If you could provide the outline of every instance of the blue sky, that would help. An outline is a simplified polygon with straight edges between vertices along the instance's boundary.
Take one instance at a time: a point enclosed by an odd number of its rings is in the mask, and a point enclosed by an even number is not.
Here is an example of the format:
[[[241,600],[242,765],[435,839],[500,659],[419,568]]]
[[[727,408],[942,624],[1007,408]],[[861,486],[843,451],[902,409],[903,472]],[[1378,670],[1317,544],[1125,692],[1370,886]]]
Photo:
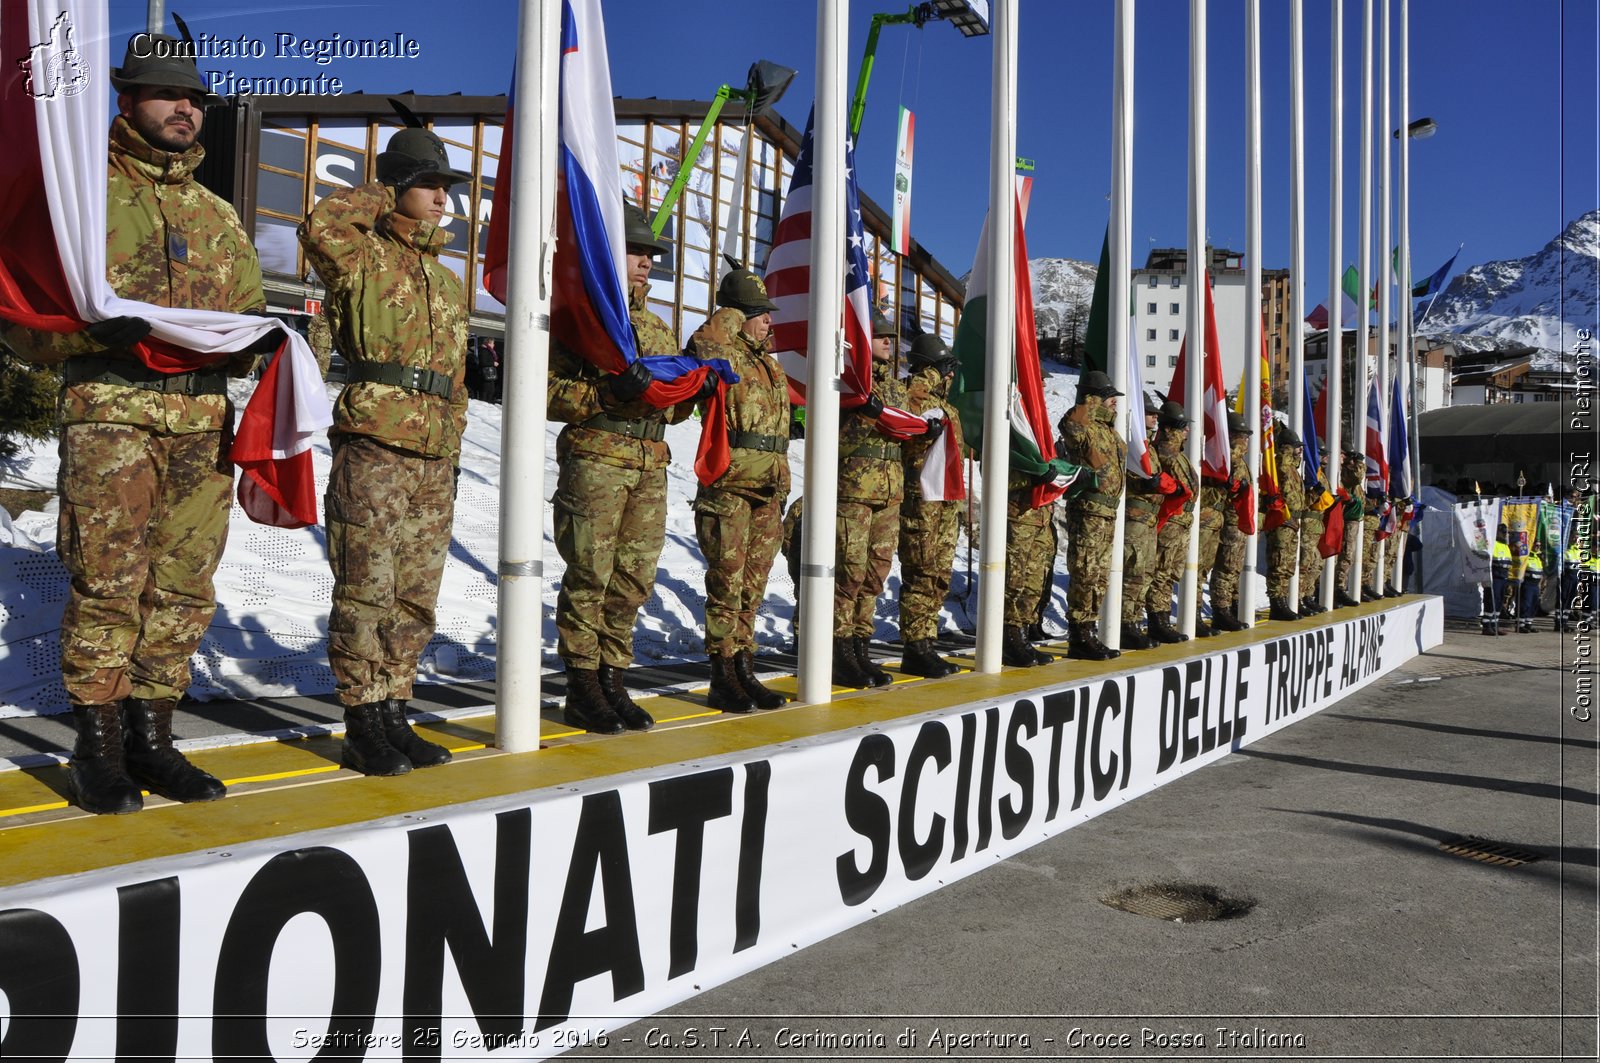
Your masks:
[[[1412,0],[1411,113],[1436,119],[1438,135],[1412,144],[1413,271],[1425,276],[1465,242],[1461,265],[1536,253],[1567,222],[1600,204],[1600,76],[1593,58],[1600,50],[1600,8],[1555,0]],[[964,38],[947,24],[883,29],[857,157],[863,190],[881,203],[889,200],[897,109],[902,104],[917,112],[917,136],[912,233],[959,276],[970,266],[986,201],[991,38]],[[1020,6],[1018,152],[1037,164],[1028,238],[1031,255],[1095,259],[1109,212],[1112,3],[1108,0],[1027,0]],[[202,68],[284,76],[338,74],[349,91],[503,93],[513,61],[516,15],[513,0],[312,4],[168,0],[195,32],[263,40],[270,53],[277,34],[374,38],[403,33],[417,39],[422,56],[412,60],[202,60]],[[708,99],[723,80],[739,85],[751,61],[764,57],[801,71],[777,110],[802,126],[814,92],[816,14],[810,1],[604,0],[614,91],[623,96]],[[1134,256],[1140,264],[1148,247],[1182,245],[1187,231],[1188,4],[1180,0],[1143,0],[1137,11]],[[1208,230],[1214,244],[1244,248],[1244,1],[1210,0]],[[1325,299],[1328,238],[1329,2],[1316,0],[1305,7],[1307,306]],[[1288,266],[1288,4],[1267,0],[1263,7],[1263,266]],[[1356,258],[1361,1],[1345,0],[1345,262]],[[849,72],[853,81],[873,13],[906,11],[907,1],[851,3]],[[144,0],[110,0],[117,46],[144,24]]]

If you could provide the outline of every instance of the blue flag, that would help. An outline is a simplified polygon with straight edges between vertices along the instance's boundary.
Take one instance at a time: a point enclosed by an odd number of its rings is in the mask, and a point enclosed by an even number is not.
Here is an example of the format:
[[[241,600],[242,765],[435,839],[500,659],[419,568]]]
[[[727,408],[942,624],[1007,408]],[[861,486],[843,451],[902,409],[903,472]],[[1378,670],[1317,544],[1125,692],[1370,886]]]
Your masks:
[[[1446,279],[1464,244],[1463,243],[1447,262],[1422,282],[1414,284],[1412,291],[1412,298],[1426,298],[1443,289]]]
[[[1308,494],[1315,491],[1319,495],[1326,490],[1322,482],[1322,465],[1316,423],[1316,415],[1309,384],[1309,377],[1302,373],[1303,399],[1303,429],[1304,463],[1308,472],[1306,485]]]

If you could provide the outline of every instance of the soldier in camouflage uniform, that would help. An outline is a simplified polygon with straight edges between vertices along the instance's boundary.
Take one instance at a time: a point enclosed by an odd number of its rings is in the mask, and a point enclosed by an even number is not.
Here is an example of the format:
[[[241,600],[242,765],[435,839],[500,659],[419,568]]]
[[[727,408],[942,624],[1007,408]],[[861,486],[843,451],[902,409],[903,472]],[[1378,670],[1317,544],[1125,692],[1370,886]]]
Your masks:
[[[437,256],[450,237],[440,225],[450,186],[472,178],[450,168],[442,142],[426,129],[408,127],[395,134],[377,160],[377,182],[337,190],[320,201],[299,229],[299,240],[325,286],[341,333],[335,339],[348,361],[348,379],[336,402],[330,435],[333,457],[326,498],[327,544],[334,581],[328,651],[346,727],[341,764],[369,775],[397,775],[450,761],[450,751],[415,734],[406,715],[421,653],[434,633],[437,596],[452,531],[455,487],[468,404],[464,383],[467,312],[461,281]]]
[[[1094,477],[1094,486],[1069,498],[1068,568],[1070,582],[1068,596],[1069,657],[1102,661],[1120,655],[1100,642],[1096,629],[1108,580],[1111,545],[1118,504],[1123,491],[1127,444],[1115,428],[1115,398],[1121,394],[1102,371],[1090,371],[1082,375],[1077,403],[1063,419],[1063,433],[1069,449],[1065,460],[1081,466]]]
[[[725,390],[723,426],[707,423],[704,431],[727,430],[730,466],[710,485],[701,484],[694,503],[696,536],[706,561],[706,645],[712,674],[708,704],[725,712],[743,713],[782,705],[784,696],[761,685],[753,673],[754,622],[782,536],[783,508],[789,494],[788,433],[791,417],[786,373],[770,352],[771,311],[775,308],[760,277],[747,270],[731,270],[722,280],[717,295],[718,310],[694,333],[687,350],[702,359],[725,357],[740,380]],[[702,416],[711,416],[712,404],[702,404]]]
[[[1363,537],[1361,601],[1366,602],[1375,601],[1383,597],[1377,581],[1377,566],[1379,551],[1378,533],[1384,508],[1389,499],[1383,489],[1375,487],[1368,489],[1361,527]]]
[[[1121,635],[1122,649],[1149,649],[1158,641],[1140,629],[1139,623],[1146,613],[1145,600],[1157,564],[1157,544],[1156,521],[1163,492],[1160,484],[1161,464],[1159,451],[1152,449],[1149,456],[1153,474],[1148,478],[1134,476],[1128,478],[1125,503]],[[1160,402],[1151,396],[1145,396],[1145,439],[1152,441],[1156,438]]]
[[[1199,614],[1200,590],[1217,564],[1223,530],[1226,525],[1236,523],[1234,504],[1246,492],[1247,480],[1243,474],[1244,447],[1250,434],[1240,413],[1229,411],[1230,453],[1229,478],[1224,480],[1202,475],[1197,514],[1200,530],[1198,560],[1195,629],[1197,637],[1209,637],[1221,630],[1232,630],[1222,618],[1232,607],[1213,598],[1212,609],[1215,626],[1204,623]]]
[[[1161,465],[1162,509],[1172,511],[1163,524],[1158,519],[1156,566],[1145,600],[1150,634],[1160,643],[1178,643],[1188,639],[1170,623],[1174,588],[1183,575],[1191,525],[1194,519],[1198,478],[1184,451],[1190,421],[1183,407],[1169,401],[1160,408],[1156,449]]]
[[[952,576],[962,502],[957,500],[932,501],[922,498],[919,485],[926,449],[917,457],[909,448],[905,456],[905,495],[900,509],[899,554],[902,580],[899,604],[899,624],[903,647],[901,670],[907,674],[937,678],[957,672],[957,666],[938,656],[933,647]],[[935,408],[942,412],[953,441],[959,439],[959,414],[945,399],[957,364],[945,343],[935,334],[920,334],[913,340],[908,356],[913,382],[909,390],[916,392],[910,412],[925,414]]]
[[[1273,620],[1295,620],[1300,618],[1290,602],[1290,586],[1300,555],[1300,527],[1306,505],[1303,471],[1304,445],[1291,428],[1284,426],[1277,430],[1275,441],[1279,490],[1290,518],[1270,533],[1268,553],[1268,574],[1269,618]]]
[[[1212,627],[1222,631],[1242,631],[1246,625],[1238,618],[1236,602],[1247,537],[1240,528],[1235,512],[1225,511],[1220,531],[1214,566],[1211,571]],[[1229,507],[1248,486],[1247,450],[1249,438],[1252,433],[1241,414],[1230,410],[1228,417],[1230,440],[1230,489],[1228,497]]]
[[[1056,549],[1051,520],[1053,505],[1032,506],[1033,477],[1013,471],[1009,473],[1007,503],[1007,534],[1002,653],[1002,664],[1014,667],[1030,667],[1050,663],[1052,656],[1036,649],[1029,637],[1041,614],[1041,598],[1050,581]]]
[[[1359,600],[1349,592],[1349,575],[1355,563],[1357,545],[1364,533],[1366,464],[1365,456],[1358,449],[1348,449],[1344,452],[1341,468],[1341,485],[1348,496],[1344,503],[1344,533],[1336,566],[1334,603],[1336,607],[1350,607],[1359,604]]]
[[[1309,476],[1307,476],[1305,507],[1301,518],[1300,549],[1298,564],[1299,582],[1299,600],[1297,612],[1302,617],[1320,614],[1325,611],[1320,601],[1320,583],[1324,560],[1321,555],[1320,541],[1326,529],[1326,508],[1318,508],[1321,499],[1314,496]]]
[[[869,649],[874,627],[876,599],[885,584],[897,543],[901,500],[904,495],[903,444],[885,438],[877,426],[885,405],[906,408],[911,404],[907,387],[894,373],[896,329],[885,316],[874,311],[872,346],[872,392],[867,402],[842,414],[840,427],[834,614],[835,636],[832,682],[840,686],[861,687],[889,685],[892,677],[871,659]],[[918,440],[917,455],[924,453],[928,436]],[[924,385],[917,381],[920,402],[925,403]]]
[[[152,329],[144,318],[119,316],[73,332],[42,332],[7,324],[0,337],[26,361],[62,364],[58,553],[72,580],[61,624],[62,674],[78,736],[68,767],[69,792],[84,810],[98,814],[133,812],[142,807],[141,787],[177,801],[211,801],[225,796],[223,783],[190,764],[172,745],[171,717],[190,680],[189,660],[210,622],[216,605],[212,578],[225,544],[233,482],[227,447],[233,422],[226,377],[248,374],[255,360],[244,353],[186,372],[168,373],[149,368],[134,348]],[[265,305],[257,256],[231,207],[193,179],[205,153],[197,141],[206,108],[222,101],[207,91],[192,58],[178,58],[182,42],[153,33],[144,59],[131,44],[122,67],[111,71],[119,112],[110,129],[107,207],[107,280],[117,296],[161,306],[259,314]]]
[[[681,422],[693,412],[693,399],[664,410],[640,399],[652,379],[644,362],[635,360],[622,374],[609,374],[562,345],[552,345],[547,388],[547,419],[566,423],[557,440],[558,483],[552,500],[556,549],[566,564],[556,608],[558,651],[567,672],[564,722],[596,733],[611,734],[653,727],[653,718],[630,698],[622,677],[634,658],[633,635],[638,612],[650,597],[665,536],[667,504],[666,469],[671,455],[664,439],[665,425]],[[664,253],[670,246],[655,236],[642,209],[627,203],[624,214],[630,314],[639,356],[678,354],[679,346],[671,328],[647,308],[652,255]],[[717,382],[708,374],[706,391],[714,390]]]
[[[312,316],[307,325],[306,338],[315,358],[323,380],[327,378],[331,364],[334,329],[328,316],[329,308],[325,302],[322,308]]]

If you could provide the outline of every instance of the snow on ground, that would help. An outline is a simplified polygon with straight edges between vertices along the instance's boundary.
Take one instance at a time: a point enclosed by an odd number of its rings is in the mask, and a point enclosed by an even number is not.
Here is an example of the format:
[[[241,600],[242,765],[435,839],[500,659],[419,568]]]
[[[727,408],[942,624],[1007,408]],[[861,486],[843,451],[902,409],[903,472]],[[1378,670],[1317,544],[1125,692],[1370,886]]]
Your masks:
[[[218,611],[193,660],[191,694],[199,700],[328,694],[335,684],[325,656],[331,587],[323,529],[281,530],[251,523],[235,505],[225,554],[216,576]],[[420,661],[420,679],[435,681],[486,681],[494,679],[497,649],[496,590],[501,406],[471,402],[453,536],[442,584],[435,635]],[[56,515],[52,512],[23,514],[10,533],[0,524],[0,718],[63,712],[68,708],[59,673],[59,621],[69,581],[54,551]],[[669,472],[667,530],[654,596],[641,613],[636,630],[636,655],[641,664],[703,660],[704,564],[694,534],[692,502],[697,487],[690,464],[698,442],[699,420],[690,420],[666,430],[675,461]],[[780,649],[790,638],[795,591],[781,553],[773,567],[755,634],[760,648]],[[54,441],[34,445],[10,462],[0,462],[0,486],[52,488],[58,460]],[[943,621],[946,630],[974,629],[976,598],[971,572],[978,562],[963,540]],[[554,549],[547,507],[541,652],[546,667],[560,669],[555,652],[554,607],[564,566]],[[1046,397],[1054,420],[1073,401],[1077,374],[1047,364]],[[877,609],[877,638],[897,639],[898,565]],[[549,426],[544,493],[553,494],[557,473],[553,459],[559,425]],[[790,444],[794,497],[804,488],[804,442]],[[314,451],[319,499],[325,486],[331,457],[325,436]],[[1058,577],[1051,615],[1058,628],[1064,623],[1065,580]],[[236,382],[234,399],[241,408],[252,385]]]

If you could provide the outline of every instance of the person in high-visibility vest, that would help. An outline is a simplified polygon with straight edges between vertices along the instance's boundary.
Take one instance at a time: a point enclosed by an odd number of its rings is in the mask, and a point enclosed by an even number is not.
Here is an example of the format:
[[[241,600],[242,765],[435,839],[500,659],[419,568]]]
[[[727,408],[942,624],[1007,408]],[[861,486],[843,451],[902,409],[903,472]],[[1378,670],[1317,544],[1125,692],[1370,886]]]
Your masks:
[[[1511,554],[1508,542],[1508,527],[1503,523],[1498,526],[1496,539],[1491,546],[1491,584],[1483,603],[1482,622],[1484,635],[1499,635],[1510,633],[1500,630],[1499,624],[1500,612],[1510,574]]]
[[[1530,633],[1534,631],[1533,619],[1537,612],[1542,585],[1543,566],[1539,550],[1534,548],[1528,555],[1521,585],[1521,596],[1518,608],[1517,629],[1518,633]]]

